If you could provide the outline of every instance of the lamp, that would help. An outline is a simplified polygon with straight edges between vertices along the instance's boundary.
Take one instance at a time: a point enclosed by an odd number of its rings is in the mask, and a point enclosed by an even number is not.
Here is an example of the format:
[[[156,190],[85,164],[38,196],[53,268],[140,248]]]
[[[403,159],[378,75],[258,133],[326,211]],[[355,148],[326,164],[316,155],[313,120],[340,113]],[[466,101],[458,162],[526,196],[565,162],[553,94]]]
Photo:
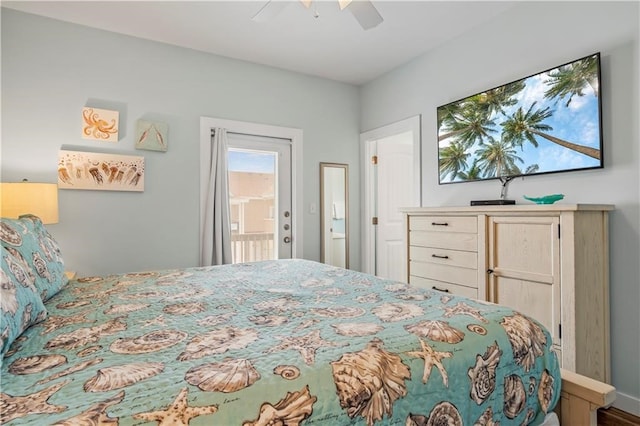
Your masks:
[[[13,218],[17,218],[22,215],[31,214],[40,218],[44,224],[53,224],[58,223],[58,189],[57,184],[51,183],[34,183],[25,181],[21,182],[13,183],[0,183],[0,212],[2,217]]]

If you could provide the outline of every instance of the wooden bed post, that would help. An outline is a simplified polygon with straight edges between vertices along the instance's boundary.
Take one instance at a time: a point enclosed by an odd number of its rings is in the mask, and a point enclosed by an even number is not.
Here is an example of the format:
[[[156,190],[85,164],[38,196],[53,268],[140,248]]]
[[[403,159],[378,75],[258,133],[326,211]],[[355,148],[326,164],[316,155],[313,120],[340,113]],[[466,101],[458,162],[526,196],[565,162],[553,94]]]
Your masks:
[[[559,415],[561,426],[597,426],[597,409],[610,405],[616,399],[616,392],[613,386],[598,381],[563,369],[561,369],[562,384],[561,387],[561,398],[555,412]]]

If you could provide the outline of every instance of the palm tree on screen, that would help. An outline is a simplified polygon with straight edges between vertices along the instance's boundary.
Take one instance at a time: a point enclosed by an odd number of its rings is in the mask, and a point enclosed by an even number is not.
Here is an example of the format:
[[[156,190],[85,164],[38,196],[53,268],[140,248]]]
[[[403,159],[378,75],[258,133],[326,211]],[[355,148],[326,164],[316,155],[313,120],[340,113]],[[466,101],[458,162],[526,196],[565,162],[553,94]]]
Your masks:
[[[437,125],[439,130],[445,121],[454,122],[455,120],[455,115],[459,113],[459,103],[453,103],[437,108]]]
[[[442,181],[445,179],[447,175],[450,175],[453,180],[458,173],[466,168],[466,162],[467,158],[471,153],[465,149],[465,147],[460,143],[454,141],[451,145],[440,149],[439,173]]]
[[[478,159],[475,159],[472,165],[469,170],[463,171],[459,171],[456,176],[462,180],[476,180],[481,178],[483,173],[482,169],[478,164]]]
[[[529,174],[537,172],[539,169],[539,165],[537,164],[531,164],[533,165],[529,165],[525,170],[524,174]]]
[[[534,147],[538,147],[538,142],[534,136],[539,136],[561,146],[594,158],[600,159],[600,151],[590,147],[572,143],[546,133],[554,129],[542,122],[553,114],[548,107],[541,110],[535,110],[536,102],[534,102],[525,113],[520,106],[506,121],[501,124],[503,128],[502,137],[504,141],[518,147],[522,148],[523,143],[526,141],[530,142]]]
[[[466,103],[457,104],[457,108],[452,108],[450,114],[443,120],[444,130],[446,133],[439,135],[439,141],[452,137],[455,137],[456,142],[460,143],[467,148],[471,146],[477,141],[489,137],[491,133],[495,132],[495,121],[473,104]]]
[[[506,115],[505,108],[516,105],[518,101],[516,97],[526,86],[524,79],[516,82],[510,83],[490,90],[472,97],[472,102],[475,103],[474,108],[489,116],[496,114]]]
[[[534,136],[534,132],[552,131],[552,127],[541,123],[553,114],[548,107],[541,110],[534,110],[536,103],[535,101],[525,113],[520,106],[505,122],[501,123],[503,129],[502,134],[502,139],[506,142],[518,147],[522,148],[524,142],[530,142],[534,147],[538,147],[538,143]]]
[[[598,98],[598,88],[597,84],[598,70],[596,56],[593,56],[582,61],[569,65],[563,66],[549,73],[549,78],[544,82],[551,87],[544,93],[545,98],[551,99],[556,98],[563,99],[568,96],[569,97],[566,103],[567,108],[569,106],[574,96],[584,96],[584,89],[589,86],[592,90],[594,95]]]
[[[503,140],[491,140],[490,142],[481,144],[481,148],[476,151],[479,159],[478,164],[483,171],[485,177],[495,177],[520,175],[521,171],[516,162],[525,163],[522,159],[516,155],[516,151],[513,146]]]

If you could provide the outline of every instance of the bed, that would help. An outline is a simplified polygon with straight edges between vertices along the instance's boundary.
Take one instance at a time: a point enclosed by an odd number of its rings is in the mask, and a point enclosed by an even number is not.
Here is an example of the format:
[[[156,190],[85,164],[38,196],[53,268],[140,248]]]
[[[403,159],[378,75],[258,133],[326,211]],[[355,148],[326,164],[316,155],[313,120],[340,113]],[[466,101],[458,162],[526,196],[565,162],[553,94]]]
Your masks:
[[[456,425],[541,424],[562,400],[584,399],[583,388],[569,394],[560,390],[565,378],[550,347],[550,335],[538,322],[508,308],[429,290],[307,260],[283,260],[219,266],[152,271],[66,280],[60,249],[38,219],[32,216],[15,220],[2,219],[2,351],[0,418],[2,424],[238,425],[359,424]],[[594,402],[580,412],[592,416]],[[572,421],[568,411],[562,415],[563,423]]]

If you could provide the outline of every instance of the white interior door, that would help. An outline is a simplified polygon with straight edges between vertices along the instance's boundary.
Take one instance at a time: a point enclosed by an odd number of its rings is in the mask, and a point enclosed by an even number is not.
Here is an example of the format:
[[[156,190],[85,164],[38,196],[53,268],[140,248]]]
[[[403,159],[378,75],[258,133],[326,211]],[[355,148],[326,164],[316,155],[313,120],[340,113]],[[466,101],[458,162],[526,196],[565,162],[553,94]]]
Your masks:
[[[363,234],[363,257],[362,261],[363,271],[383,277],[405,282],[407,281],[406,270],[407,265],[405,244],[406,240],[403,215],[399,211],[400,207],[421,206],[421,192],[420,115],[361,134],[361,143],[363,159],[362,176],[363,188],[361,201],[364,207]],[[371,160],[377,156],[376,164]],[[374,217],[378,222],[374,226]]]
[[[283,139],[234,133],[228,132],[228,157],[232,234],[232,247],[234,263],[291,258],[293,233],[292,226],[291,141]]]
[[[375,145],[377,163],[374,167],[374,175],[376,175],[376,201],[377,217],[375,253],[376,269],[374,274],[386,278],[401,281],[406,281],[406,270],[403,266],[406,262],[404,244],[404,218],[399,208],[414,205],[414,200],[413,140],[411,131],[399,134],[371,142]]]

